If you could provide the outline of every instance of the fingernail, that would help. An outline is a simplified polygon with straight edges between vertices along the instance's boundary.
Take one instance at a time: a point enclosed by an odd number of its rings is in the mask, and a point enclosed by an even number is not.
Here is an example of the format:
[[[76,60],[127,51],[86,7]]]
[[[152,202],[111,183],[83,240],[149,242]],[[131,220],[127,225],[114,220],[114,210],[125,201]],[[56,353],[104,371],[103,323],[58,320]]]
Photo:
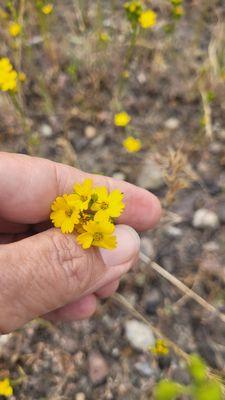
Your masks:
[[[100,253],[106,266],[115,266],[126,262],[133,258],[138,254],[140,246],[140,239],[136,231],[132,228],[128,226],[124,225],[117,225],[115,230],[115,234],[117,238],[117,246],[114,250],[110,250],[100,249]]]

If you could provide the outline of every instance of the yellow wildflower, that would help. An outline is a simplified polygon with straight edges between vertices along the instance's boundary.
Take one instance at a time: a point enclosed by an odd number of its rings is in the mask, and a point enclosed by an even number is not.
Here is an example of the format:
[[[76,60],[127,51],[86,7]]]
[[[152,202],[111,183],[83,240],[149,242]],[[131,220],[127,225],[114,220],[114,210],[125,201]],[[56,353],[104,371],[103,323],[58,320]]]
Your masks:
[[[174,6],[173,12],[174,16],[180,17],[184,15],[184,10],[183,6],[176,6],[175,8]]]
[[[123,111],[124,112],[117,113],[114,117],[114,123],[116,126],[123,127],[127,126],[131,120],[131,118],[127,112]]]
[[[122,76],[124,79],[128,79],[130,76],[130,74],[128,70],[125,70],[122,72]]]
[[[0,381],[0,394],[1,396],[10,397],[13,393],[13,389],[8,378],[3,379],[5,380]]]
[[[142,28],[146,29],[155,26],[157,18],[157,15],[153,10],[149,9],[142,12],[139,18],[139,22]]]
[[[131,136],[129,136],[123,141],[123,145],[126,150],[131,153],[136,152],[137,152],[142,148],[142,144],[140,140],[135,138]]]
[[[0,59],[0,90],[5,91],[16,90],[17,86],[17,73],[13,68],[13,67],[8,58],[5,57]]]
[[[110,40],[110,38],[107,32],[101,32],[99,36],[100,40],[103,42],[109,42]]]
[[[77,233],[77,241],[85,250],[91,246],[98,246],[108,249],[112,249],[116,247],[116,238],[113,234],[115,227],[113,218],[119,217],[124,209],[123,199],[123,195],[120,191],[116,189],[109,193],[106,187],[93,187],[93,183],[91,179],[87,179],[82,183],[76,183],[74,186],[74,192],[70,194],[65,194],[56,198],[51,207],[51,211],[50,218],[56,228],[61,228],[62,233]]]
[[[11,22],[9,26],[9,32],[12,37],[18,37],[16,36],[20,35],[22,28],[20,24],[16,22]]]
[[[152,348],[150,348],[150,350],[153,354],[161,356],[166,355],[169,353],[169,349],[165,341],[166,340],[161,339],[157,339],[154,347]]]
[[[115,235],[112,235],[115,229],[115,227],[111,222],[98,219],[98,216],[96,216],[93,221],[88,222],[87,224],[83,225],[84,233],[80,234],[77,238],[77,242],[82,245],[83,249],[87,249],[92,246],[96,246],[111,250],[116,247],[116,239]]]
[[[80,217],[79,213],[79,209],[72,205],[70,201],[69,200],[70,195],[64,195],[60,197],[57,197],[51,207],[52,211],[50,215],[50,219],[51,219],[55,227],[60,228],[63,233],[72,233],[74,229],[75,225],[79,223],[79,219]]]
[[[123,194],[120,190],[116,189],[109,193],[108,192],[106,188],[107,187],[97,187],[94,192],[94,195],[96,195],[96,200],[93,204],[91,208],[91,210],[96,211],[98,216],[107,218],[107,217],[116,218],[120,216],[124,209],[124,203],[122,202],[123,198]]]
[[[83,183],[82,184],[78,183],[77,182],[74,186],[74,194],[69,195],[69,203],[72,205],[76,206],[80,211],[87,210],[90,202],[93,191],[93,187],[92,180],[90,179],[85,179]]]
[[[53,8],[53,4],[49,3],[47,4],[41,8],[42,12],[46,15],[50,14],[51,12],[52,14]]]
[[[26,74],[25,73],[21,71],[21,72],[18,73],[18,77],[19,81],[24,82],[26,79]]]

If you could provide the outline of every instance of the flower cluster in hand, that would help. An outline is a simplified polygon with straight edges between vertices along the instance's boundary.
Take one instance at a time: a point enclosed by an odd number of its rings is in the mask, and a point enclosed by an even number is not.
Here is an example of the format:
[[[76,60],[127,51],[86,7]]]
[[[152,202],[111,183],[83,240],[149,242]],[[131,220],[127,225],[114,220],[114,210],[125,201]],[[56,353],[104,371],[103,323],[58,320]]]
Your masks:
[[[18,75],[16,71],[14,69],[10,61],[7,57],[3,57],[5,58],[0,58],[0,90],[5,91],[15,91],[17,88],[17,79]]]
[[[127,15],[127,19],[129,20],[131,24],[134,29],[137,28],[138,25],[142,27],[143,29],[147,29],[152,27],[155,26],[157,18],[157,14],[151,9],[143,9],[142,3],[139,1],[129,1],[124,4],[124,7]]]
[[[56,228],[61,228],[62,233],[77,233],[77,242],[85,249],[95,246],[105,248],[110,250],[116,248],[116,238],[114,234],[115,228],[115,218],[119,217],[123,211],[125,206],[123,202],[123,193],[116,189],[109,193],[106,187],[94,187],[91,179],[87,179],[82,183],[75,183],[73,193],[69,194],[65,194],[56,198],[51,207],[52,211],[50,215],[50,218]]]
[[[0,396],[8,397],[12,396],[13,392],[13,389],[8,378],[4,378],[6,379],[0,381]]]

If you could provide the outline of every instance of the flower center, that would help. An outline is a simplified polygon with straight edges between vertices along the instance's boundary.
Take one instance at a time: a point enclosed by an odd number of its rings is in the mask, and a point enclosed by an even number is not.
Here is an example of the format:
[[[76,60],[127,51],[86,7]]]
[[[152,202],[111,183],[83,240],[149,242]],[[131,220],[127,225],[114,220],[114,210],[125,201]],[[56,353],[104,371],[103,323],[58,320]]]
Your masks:
[[[88,197],[84,195],[81,195],[80,197],[82,201],[83,202],[87,201]]]
[[[98,232],[94,233],[93,237],[94,241],[99,241],[103,239],[103,234]]]
[[[67,209],[65,212],[65,214],[69,217],[71,217],[73,213],[73,211],[70,207],[70,209]]]
[[[105,202],[102,202],[101,205],[101,209],[106,210],[109,206],[109,204]]]

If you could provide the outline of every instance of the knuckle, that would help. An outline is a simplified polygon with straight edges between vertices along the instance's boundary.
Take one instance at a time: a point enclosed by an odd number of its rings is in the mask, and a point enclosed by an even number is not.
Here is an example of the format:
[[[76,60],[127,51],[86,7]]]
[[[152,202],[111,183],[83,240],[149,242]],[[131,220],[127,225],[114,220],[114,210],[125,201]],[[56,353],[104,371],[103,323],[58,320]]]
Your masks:
[[[57,231],[52,231],[51,240],[53,250],[51,253],[51,260],[50,262],[57,280],[60,280],[61,284],[60,284],[62,295],[69,299],[84,292],[91,284],[95,278],[96,264],[98,262],[96,253],[93,251],[84,251],[81,247],[76,244],[74,235],[64,235]]]

